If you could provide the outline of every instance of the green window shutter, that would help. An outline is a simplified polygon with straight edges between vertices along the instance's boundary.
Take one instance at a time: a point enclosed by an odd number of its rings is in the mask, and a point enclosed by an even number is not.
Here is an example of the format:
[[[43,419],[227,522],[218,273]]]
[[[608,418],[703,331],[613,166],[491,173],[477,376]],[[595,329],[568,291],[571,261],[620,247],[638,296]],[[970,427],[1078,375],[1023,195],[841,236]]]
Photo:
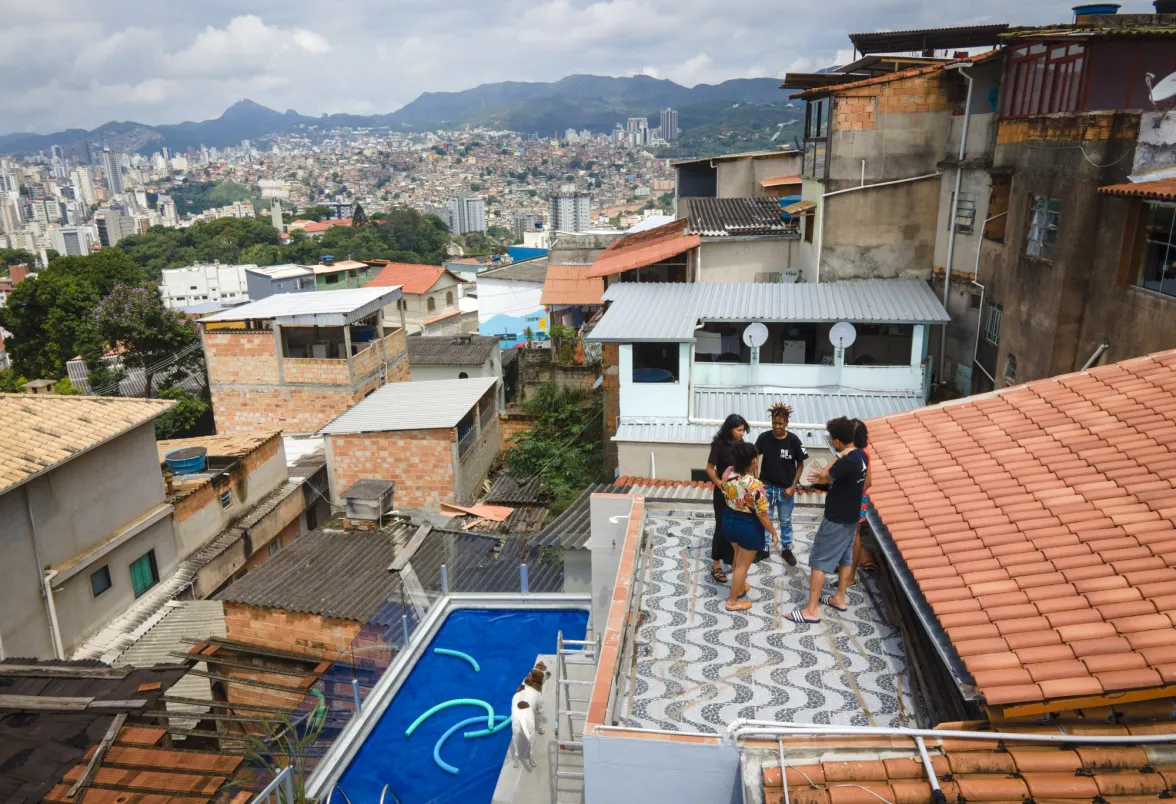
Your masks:
[[[152,550],[135,561],[130,566],[130,572],[133,590],[136,597],[140,596],[158,581]]]

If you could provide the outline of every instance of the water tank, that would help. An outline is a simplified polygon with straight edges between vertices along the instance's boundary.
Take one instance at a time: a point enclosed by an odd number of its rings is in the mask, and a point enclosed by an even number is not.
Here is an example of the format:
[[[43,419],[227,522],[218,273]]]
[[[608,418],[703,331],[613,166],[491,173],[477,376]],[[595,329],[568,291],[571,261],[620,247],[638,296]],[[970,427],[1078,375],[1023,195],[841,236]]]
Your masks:
[[[334,261],[333,255],[327,255],[321,256],[321,264],[326,265],[332,265]]]
[[[1073,7],[1075,18],[1082,16],[1103,15],[1116,15],[1121,6],[1119,3],[1093,3],[1091,4],[1084,4]]]
[[[188,447],[170,451],[164,455],[164,460],[169,470],[176,475],[190,474],[203,471],[207,464],[207,449],[202,447]]]
[[[1176,0],[1154,0],[1154,4],[1157,14],[1176,14]]]

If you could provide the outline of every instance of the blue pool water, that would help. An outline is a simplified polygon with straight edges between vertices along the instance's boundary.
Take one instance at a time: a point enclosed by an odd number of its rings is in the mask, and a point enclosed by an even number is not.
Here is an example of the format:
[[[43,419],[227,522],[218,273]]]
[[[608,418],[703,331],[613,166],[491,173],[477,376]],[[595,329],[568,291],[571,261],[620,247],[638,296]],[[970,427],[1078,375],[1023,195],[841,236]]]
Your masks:
[[[404,732],[419,715],[436,704],[455,698],[482,698],[493,706],[496,714],[508,715],[512,696],[539,654],[555,654],[557,632],[562,629],[565,639],[584,640],[588,614],[583,610],[458,610],[450,613],[339,781],[352,802],[377,802],[385,784],[390,783],[403,804],[422,804],[426,802],[490,802],[511,737],[510,727],[489,737],[466,739],[463,734],[480,728],[477,724],[457,731],[442,747],[440,757],[460,770],[456,776],[442,770],[433,761],[433,748],[439,737],[455,723],[482,713],[485,728],[485,709],[471,706],[453,707],[433,715],[406,738]],[[462,659],[432,653],[433,647],[464,651],[479,662],[480,673]],[[553,713],[544,711],[549,721]]]

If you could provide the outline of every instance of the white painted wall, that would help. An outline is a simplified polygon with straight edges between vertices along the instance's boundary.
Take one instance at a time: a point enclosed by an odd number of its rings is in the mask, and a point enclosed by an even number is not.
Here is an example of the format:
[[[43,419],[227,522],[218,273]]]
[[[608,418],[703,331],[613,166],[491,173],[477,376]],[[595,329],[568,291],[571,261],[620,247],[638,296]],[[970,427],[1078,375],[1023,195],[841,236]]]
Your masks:
[[[616,736],[600,732],[584,736],[584,787],[586,804],[646,804],[650,802],[674,802],[678,804],[739,804],[742,800],[740,785],[740,755],[738,746],[697,744],[660,739],[648,739]]]
[[[633,383],[633,346],[629,344],[619,345],[619,357],[620,415],[625,418],[685,418],[689,413],[690,343],[680,343],[679,348],[679,380],[675,383]]]

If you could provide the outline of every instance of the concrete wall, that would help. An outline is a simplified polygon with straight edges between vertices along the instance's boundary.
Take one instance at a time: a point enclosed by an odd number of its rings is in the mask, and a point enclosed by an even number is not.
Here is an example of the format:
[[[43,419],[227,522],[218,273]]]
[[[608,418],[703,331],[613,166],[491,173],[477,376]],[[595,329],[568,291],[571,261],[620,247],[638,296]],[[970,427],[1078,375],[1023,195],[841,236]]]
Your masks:
[[[0,496],[0,587],[3,591],[0,601],[0,647],[7,656],[53,657],[48,620],[40,588],[41,567],[53,567],[62,571],[54,591],[66,655],[134,600],[128,565],[153,548],[161,578],[174,569],[177,559],[177,541],[170,506],[166,504],[152,424],[146,423]],[[113,585],[96,599],[91,592],[90,574],[107,564]],[[40,551],[40,568],[33,545],[33,522]]]
[[[590,537],[588,548],[591,554],[592,620],[593,630],[597,633],[602,633],[606,624],[623,551],[633,499],[630,495],[594,494],[590,499]]]
[[[464,458],[460,457],[454,444],[455,474],[455,497],[458,504],[468,504],[472,502],[479,491],[499,453],[501,442],[498,417],[494,416],[477,438],[477,443],[471,447]]]
[[[699,282],[750,283],[757,281],[756,274],[800,269],[799,240],[779,238],[707,238],[701,246]],[[811,277],[804,277],[804,281],[812,281]]]
[[[562,592],[569,594],[581,594],[592,593],[591,551],[586,549],[566,549],[562,551],[563,563],[563,583]]]
[[[765,155],[757,157],[726,160],[721,160],[716,163],[716,188],[715,197],[724,198],[766,196],[764,189],[759,183],[761,179],[800,174],[802,156],[798,154]],[[700,194],[682,192],[683,196]]]
[[[692,469],[705,469],[709,450],[709,444],[679,444],[659,442],[635,442],[617,441],[618,463],[620,475],[628,475],[640,477],[649,477],[656,469],[656,477],[660,479],[675,480],[690,480]]]
[[[629,344],[620,344],[618,373],[619,383],[620,415],[626,418],[653,417],[668,418],[685,418],[688,414],[690,366],[690,343],[670,344],[671,348],[675,346],[679,349],[679,364],[678,381],[674,383],[633,383],[633,346]]]
[[[553,362],[551,349],[533,349],[531,350],[518,350],[519,376],[519,392],[516,400],[520,402],[532,397],[538,384],[550,383],[563,390],[580,391],[591,391],[600,375],[599,368],[592,366],[564,366]]]
[[[712,745],[673,740],[668,737],[660,739],[613,736],[598,732],[584,737],[584,787],[586,804],[647,804],[651,802],[675,802],[679,804],[738,804],[742,800],[739,775],[740,751],[735,745]]]
[[[820,282],[864,279],[927,279],[931,277],[940,201],[940,179],[933,178],[919,181],[852,192],[823,199],[824,229],[816,236],[821,238]]]
[[[420,332],[423,326],[423,320],[459,310],[459,301],[463,293],[463,282],[445,272],[427,292],[418,294],[404,293],[402,297],[403,309],[398,308],[399,302],[384,307],[384,316],[387,321],[399,322],[403,313],[404,325],[409,334]],[[453,294],[453,304],[447,304],[447,294]],[[429,311],[428,304],[430,298],[434,304],[434,309]]]

